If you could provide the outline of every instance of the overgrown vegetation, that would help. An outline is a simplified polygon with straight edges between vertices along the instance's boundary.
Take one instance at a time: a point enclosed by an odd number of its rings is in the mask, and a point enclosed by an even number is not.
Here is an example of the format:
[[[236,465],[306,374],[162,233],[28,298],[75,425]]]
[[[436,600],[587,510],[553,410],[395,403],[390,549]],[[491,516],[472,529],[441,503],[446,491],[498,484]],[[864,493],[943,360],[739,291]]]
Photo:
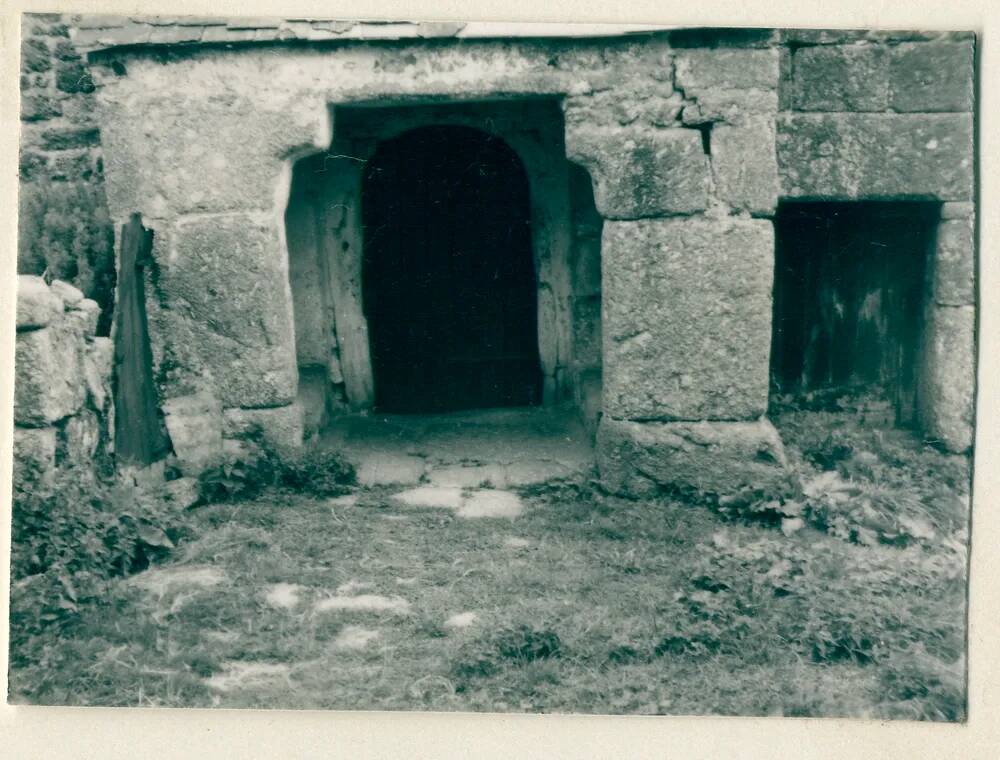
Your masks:
[[[777,498],[758,499],[738,497],[725,500],[718,506],[723,514],[781,523],[783,530],[792,532],[807,524],[840,538],[865,545],[884,544],[898,546],[954,541],[966,543],[971,491],[971,463],[968,457],[947,454],[925,443],[911,431],[894,427],[892,404],[876,396],[860,394],[824,397],[819,408],[806,409],[790,399],[773,404],[772,417],[780,428],[788,449],[793,487]]]
[[[108,335],[115,283],[114,234],[107,212],[103,188],[96,184],[59,182],[31,183],[21,183],[19,207],[18,254],[17,273],[40,275],[47,271],[51,277],[72,283],[101,306],[102,315],[97,334]]]
[[[27,637],[59,632],[77,622],[81,610],[102,600],[108,591],[112,580],[145,568],[153,561],[163,558],[186,532],[184,515],[164,494],[106,482],[83,470],[65,469],[58,472],[51,486],[15,493],[12,517],[12,573],[11,606],[12,652],[17,652]]]
[[[102,608],[115,581],[166,559],[182,540],[192,538],[192,516],[173,500],[166,486],[141,487],[96,476],[91,470],[76,468],[59,469],[49,484],[36,472],[22,472],[20,479],[33,486],[15,491],[12,518],[11,667],[30,663],[49,648],[51,636],[70,635],[86,616]],[[259,496],[268,489],[290,488],[322,497],[343,492],[353,479],[353,469],[338,456],[328,451],[286,452],[282,457],[272,450],[257,446],[244,456],[228,458],[221,466],[207,473],[201,485],[203,500],[234,501]]]
[[[850,487],[814,491],[804,500],[798,528],[782,530],[781,517],[766,520],[735,507],[727,514],[667,498],[632,502],[605,494],[590,484],[566,482],[524,492],[530,508],[515,522],[459,520],[450,512],[404,508],[384,489],[360,489],[354,505],[280,489],[268,489],[251,501],[206,505],[190,513],[192,539],[178,546],[162,572],[217,573],[225,580],[214,585],[171,585],[154,573],[112,582],[104,604],[84,610],[70,637],[48,637],[12,669],[11,688],[16,699],[45,703],[195,706],[829,716],[961,720],[965,713],[965,619],[968,460],[939,453],[905,431],[876,431],[864,411],[851,408],[819,413],[787,409],[774,414],[805,492],[834,473]],[[411,603],[403,615],[367,610],[319,612],[313,604],[336,593],[377,594]],[[299,596],[286,608],[267,603],[272,584],[293,584]],[[257,668],[262,675],[232,688],[220,688],[218,679]],[[372,640],[359,648],[342,648],[340,638],[358,630]],[[446,625],[448,618],[469,611],[478,617],[465,629]],[[826,503],[846,521],[846,531],[819,508]],[[893,518],[876,530],[868,510]],[[934,532],[904,527],[919,515]]]
[[[355,477],[353,467],[336,452],[324,448],[308,447],[291,451],[280,451],[257,440],[252,440],[239,452],[226,455],[220,464],[205,471],[199,478],[199,489],[202,503],[214,503],[240,501],[255,498],[270,488],[290,489],[320,497],[341,495],[347,492]]]

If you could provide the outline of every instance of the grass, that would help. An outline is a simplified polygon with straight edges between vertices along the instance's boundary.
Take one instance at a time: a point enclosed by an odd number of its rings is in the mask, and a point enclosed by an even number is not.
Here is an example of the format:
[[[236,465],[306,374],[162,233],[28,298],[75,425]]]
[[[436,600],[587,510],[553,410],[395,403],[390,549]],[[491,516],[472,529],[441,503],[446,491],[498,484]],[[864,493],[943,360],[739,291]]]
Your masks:
[[[829,413],[788,411],[775,414],[800,479],[820,478],[824,467],[851,485],[843,499],[822,492],[800,505],[806,526],[786,536],[774,520],[715,511],[667,498],[633,502],[609,496],[587,483],[554,484],[524,493],[529,509],[516,521],[462,520],[447,512],[397,507],[381,489],[360,490],[357,506],[331,507],[327,500],[274,491],[250,503],[204,506],[191,514],[194,539],[179,548],[168,565],[221,568],[226,581],[214,586],[187,586],[152,594],[123,578],[100,609],[85,610],[67,636],[20,641],[12,654],[11,691],[14,701],[54,704],[614,713],[821,716],[962,720],[965,713],[965,557],[968,462],[925,447],[908,433],[878,433],[854,409]],[[405,598],[412,605],[405,615],[359,611],[313,612],[312,604],[352,581],[358,593]],[[210,678],[231,673],[235,662],[285,666],[229,692],[212,688]],[[263,595],[275,582],[301,585],[300,602],[291,609],[273,609]],[[350,626],[379,632],[377,638],[359,650],[339,649],[336,638]],[[455,629],[444,624],[451,616],[469,610],[478,615],[471,627]]]

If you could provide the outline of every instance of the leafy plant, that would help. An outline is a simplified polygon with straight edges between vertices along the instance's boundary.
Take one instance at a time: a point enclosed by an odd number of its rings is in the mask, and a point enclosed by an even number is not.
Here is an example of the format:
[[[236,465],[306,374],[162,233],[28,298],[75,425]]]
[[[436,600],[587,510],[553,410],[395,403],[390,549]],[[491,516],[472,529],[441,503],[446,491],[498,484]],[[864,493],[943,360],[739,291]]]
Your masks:
[[[12,519],[12,575],[11,610],[12,642],[51,626],[60,627],[72,623],[82,606],[101,598],[111,578],[140,570],[169,553],[186,530],[183,514],[162,493],[104,482],[87,473],[68,468],[57,472],[51,487],[32,492],[15,492]]]
[[[503,658],[523,663],[560,656],[564,650],[559,635],[551,630],[536,630],[524,624],[516,629],[502,632],[497,642],[496,649]]]
[[[307,491],[317,496],[337,496],[347,492],[347,486],[355,481],[355,473],[353,467],[337,452],[328,449],[309,447],[285,456],[280,460],[279,473],[280,485],[286,488],[302,491]]]
[[[251,440],[240,453],[227,456],[219,465],[204,472],[199,478],[201,502],[208,503],[243,501],[255,498],[268,488],[279,488],[310,493],[317,496],[334,496],[346,493],[355,476],[353,467],[338,453],[329,449],[313,448],[281,452],[259,440]]]
[[[200,501],[204,503],[216,503],[249,500],[257,497],[262,491],[277,481],[277,463],[268,451],[255,448],[240,454],[228,454],[217,466],[207,469],[199,475],[199,485]]]
[[[558,634],[550,629],[538,630],[527,625],[522,625],[515,628],[503,629],[472,642],[463,647],[452,667],[452,674],[460,681],[458,689],[464,690],[463,681],[494,676],[505,663],[521,666],[541,660],[559,658],[565,654],[565,649]]]
[[[115,282],[114,235],[108,214],[103,189],[98,185],[87,183],[22,183],[19,206],[18,255],[17,269],[19,273],[39,275],[46,271],[55,278],[71,282],[102,307],[102,315],[99,325],[99,334],[106,335],[109,329]]]
[[[750,489],[717,500],[716,509],[724,516],[779,526],[787,536],[808,525],[844,540],[865,545],[888,544],[902,547],[916,543],[931,544],[945,540],[964,540],[969,508],[970,464],[968,457],[945,454],[924,442],[911,431],[892,427],[889,402],[874,395],[839,395],[820,411],[806,409],[787,400],[773,406],[772,414],[786,444],[792,475],[788,489],[782,493],[763,494]]]

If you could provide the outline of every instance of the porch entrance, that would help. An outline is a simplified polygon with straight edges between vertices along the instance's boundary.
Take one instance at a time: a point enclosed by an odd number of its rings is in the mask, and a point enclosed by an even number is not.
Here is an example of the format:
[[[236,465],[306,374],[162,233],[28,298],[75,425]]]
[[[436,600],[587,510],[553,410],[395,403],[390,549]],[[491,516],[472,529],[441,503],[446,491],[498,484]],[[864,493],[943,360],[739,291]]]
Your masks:
[[[384,412],[409,413],[539,404],[543,394],[537,330],[537,286],[533,253],[528,176],[518,156],[506,143],[480,130],[462,126],[419,127],[381,144],[363,172],[361,198],[363,234],[362,296],[369,333],[376,408]]]

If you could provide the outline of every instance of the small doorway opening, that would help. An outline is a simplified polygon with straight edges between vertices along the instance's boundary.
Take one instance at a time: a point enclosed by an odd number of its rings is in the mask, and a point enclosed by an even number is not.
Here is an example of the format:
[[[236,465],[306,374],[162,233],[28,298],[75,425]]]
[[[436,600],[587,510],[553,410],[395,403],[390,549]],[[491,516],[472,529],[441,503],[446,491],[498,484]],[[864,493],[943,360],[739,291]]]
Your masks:
[[[517,154],[503,141],[483,131],[465,126],[429,126],[416,128],[380,144],[363,172],[361,203],[363,233],[362,300],[368,325],[376,410],[393,413],[434,412],[476,408],[537,405],[542,401],[542,373],[538,348],[537,285],[532,243],[530,195],[527,174]]]
[[[932,254],[940,207],[936,202],[793,202],[780,204],[776,220],[776,257],[771,372],[772,392],[801,396],[848,391],[874,391],[894,403],[897,424],[916,425],[920,354],[926,297],[927,263]]]

